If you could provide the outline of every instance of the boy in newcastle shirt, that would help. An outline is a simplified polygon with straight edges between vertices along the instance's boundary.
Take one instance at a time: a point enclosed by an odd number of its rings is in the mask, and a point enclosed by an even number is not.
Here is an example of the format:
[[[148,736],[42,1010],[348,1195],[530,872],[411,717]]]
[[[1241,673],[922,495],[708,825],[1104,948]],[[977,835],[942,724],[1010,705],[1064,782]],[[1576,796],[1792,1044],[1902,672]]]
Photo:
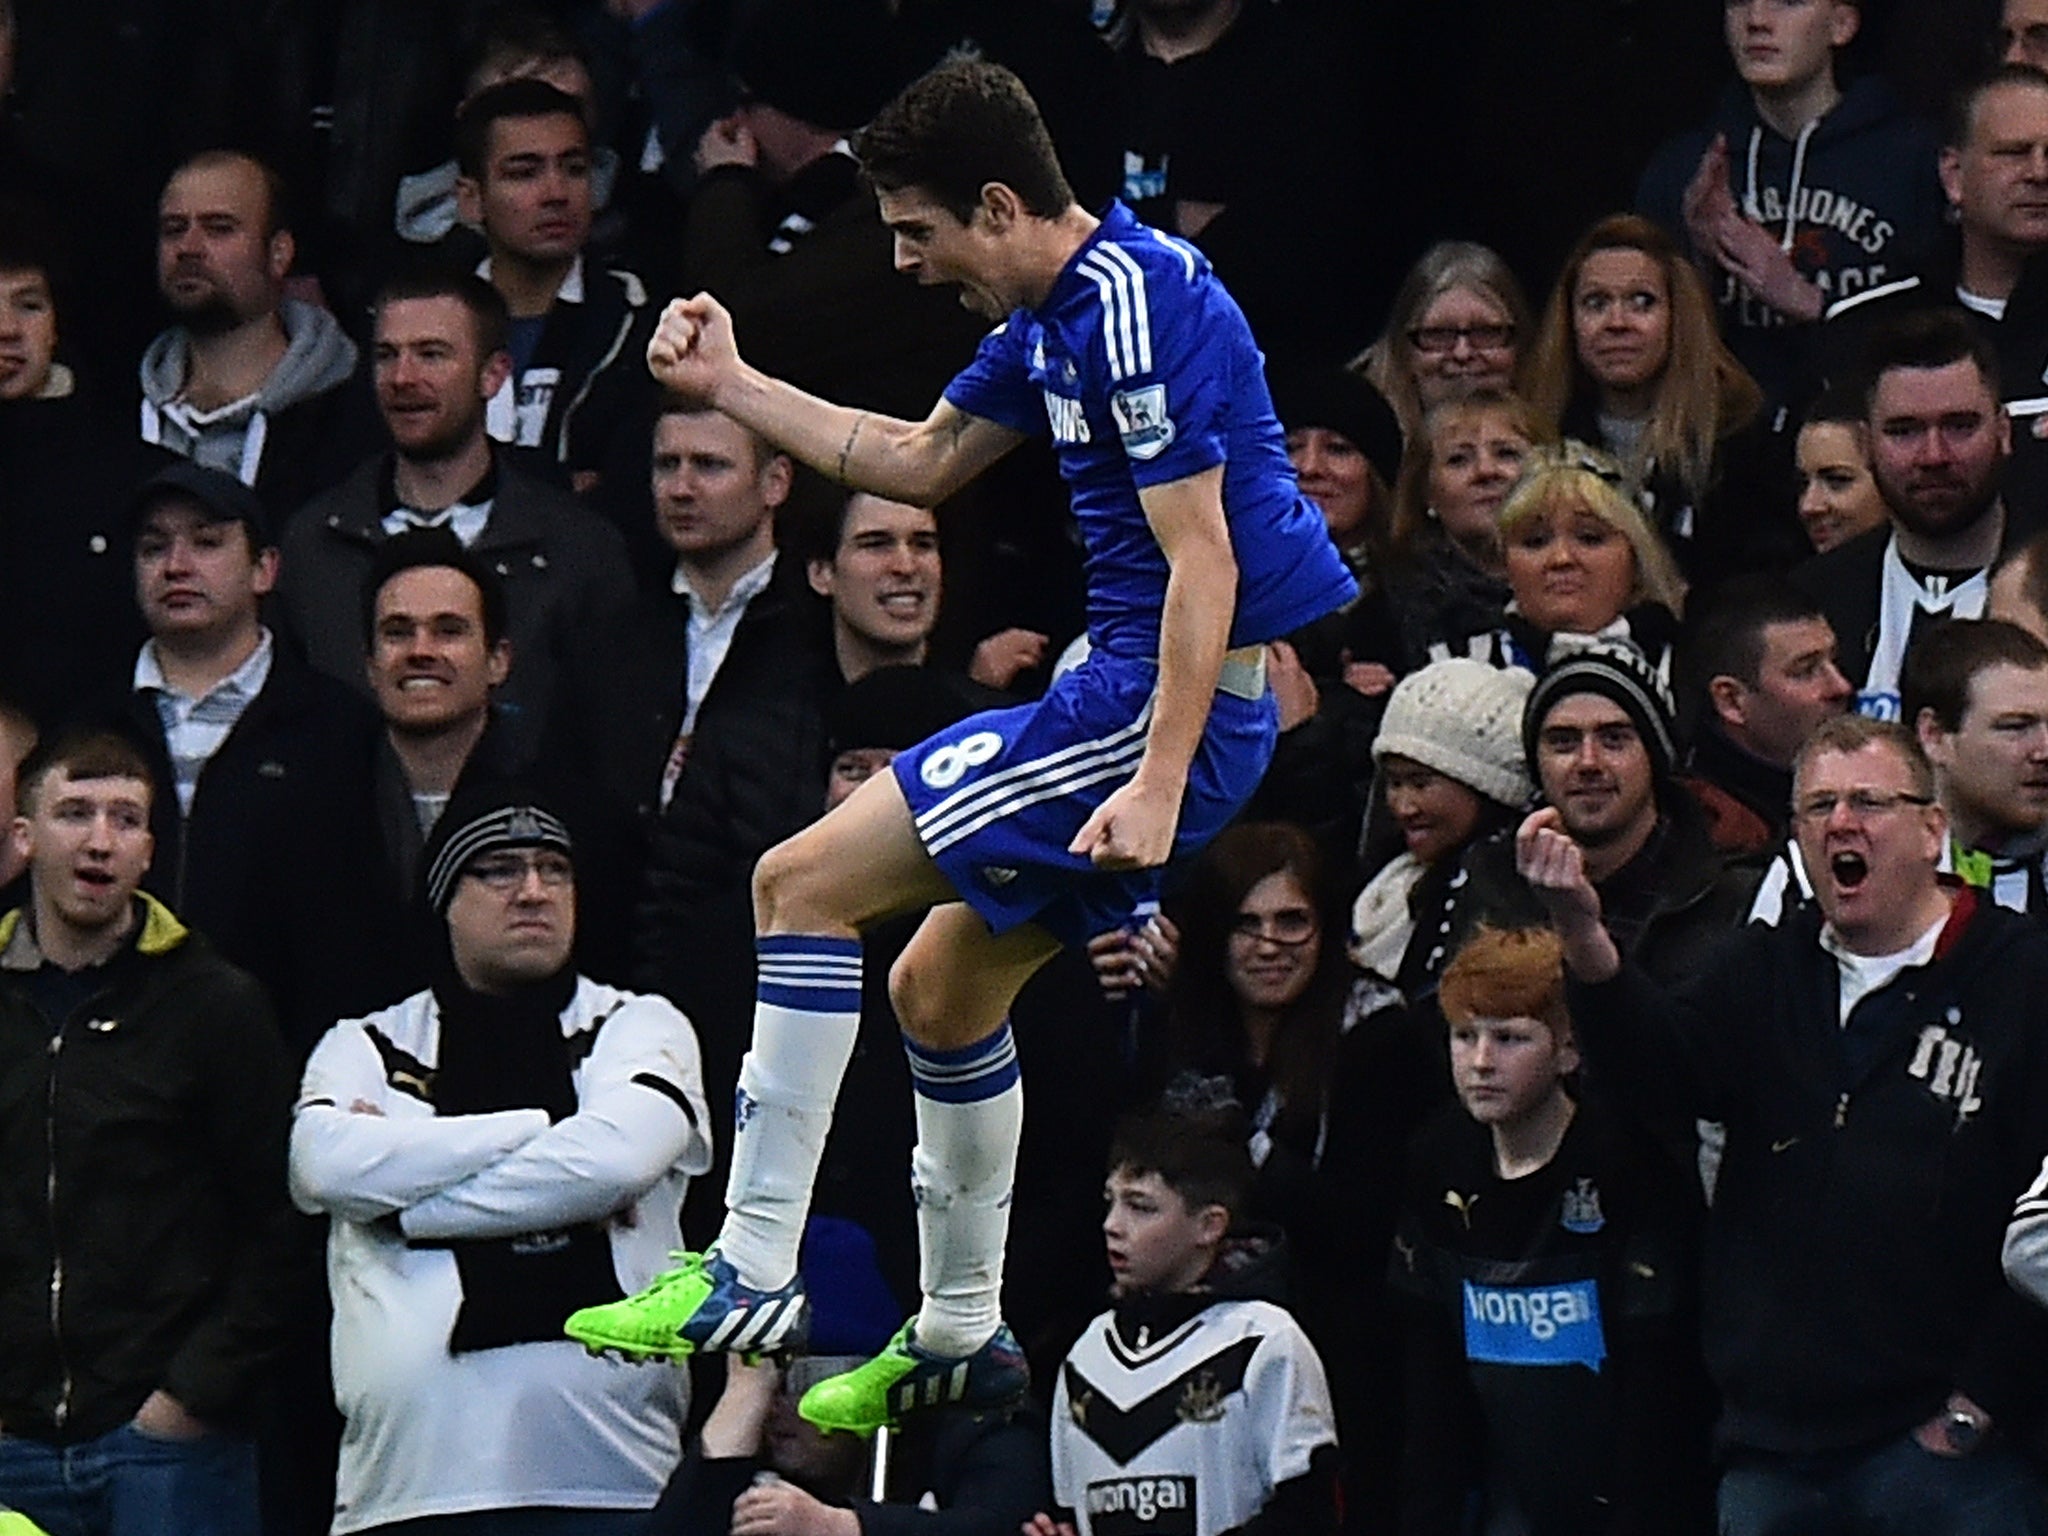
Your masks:
[[[1568,1536],[1614,1531],[1703,1531],[1707,1528],[1705,1414],[1685,1297],[1689,1240],[1700,1201],[1681,1173],[1566,1086],[1578,1066],[1557,940],[1548,930],[1482,928],[1445,968],[1438,997],[1449,1024],[1452,1073],[1459,1098],[1410,1148],[1410,1183],[1392,1263],[1391,1287],[1410,1311],[1401,1532],[1406,1536],[1464,1531],[1471,1502],[1481,1502],[1485,1529]]]
[[[1245,1145],[1224,1114],[1163,1111],[1124,1122],[1112,1145],[1104,1233],[1114,1284],[1114,1306],[1090,1324],[1062,1364],[1051,1412],[1055,1514],[1040,1513],[1025,1529],[1036,1536],[1311,1536],[1337,1530],[1335,1425],[1321,1360],[1291,1315],[1271,1299],[1280,1267],[1277,1247],[1255,1234],[1233,1234],[1232,1217],[1247,1198],[1253,1175]]]

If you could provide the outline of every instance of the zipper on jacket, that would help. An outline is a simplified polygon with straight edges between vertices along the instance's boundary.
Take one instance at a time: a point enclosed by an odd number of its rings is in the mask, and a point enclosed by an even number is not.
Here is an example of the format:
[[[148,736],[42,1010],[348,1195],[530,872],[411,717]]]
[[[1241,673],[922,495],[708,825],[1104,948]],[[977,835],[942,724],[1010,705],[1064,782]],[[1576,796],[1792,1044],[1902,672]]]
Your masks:
[[[60,1393],[53,1412],[53,1423],[60,1428],[66,1423],[70,1411],[74,1384],[64,1352],[61,1328],[61,1311],[63,1280],[63,1261],[59,1239],[57,1149],[57,1068],[63,1042],[62,1025],[52,1036],[48,1049],[49,1060],[46,1102],[46,1191],[52,1247],[52,1265],[49,1289],[49,1319],[60,1370]]]

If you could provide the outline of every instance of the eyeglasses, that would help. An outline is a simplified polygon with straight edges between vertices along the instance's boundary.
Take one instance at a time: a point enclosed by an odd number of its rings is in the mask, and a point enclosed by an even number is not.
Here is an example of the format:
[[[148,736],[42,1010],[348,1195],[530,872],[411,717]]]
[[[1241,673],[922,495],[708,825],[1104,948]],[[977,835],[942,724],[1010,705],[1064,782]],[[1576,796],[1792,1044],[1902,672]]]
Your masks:
[[[1934,804],[1933,797],[1903,792],[1887,792],[1859,789],[1845,793],[1820,792],[1807,796],[1794,807],[1794,817],[1808,821],[1826,821],[1841,807],[1845,806],[1858,821],[1874,819],[1909,805],[1925,807]]]
[[[1435,355],[1448,353],[1454,350],[1461,339],[1467,341],[1474,350],[1487,351],[1504,349],[1512,344],[1515,338],[1515,327],[1507,322],[1463,326],[1426,326],[1414,328],[1407,332],[1407,338],[1419,352]]]
[[[570,884],[574,877],[574,865],[568,856],[557,852],[539,851],[529,854],[510,852],[489,855],[474,861],[463,870],[464,877],[474,879],[493,892],[507,894],[522,889],[530,872],[537,876],[544,887],[561,887]]]
[[[1267,916],[1251,913],[1240,913],[1233,922],[1230,933],[1233,940],[1249,943],[1264,941],[1286,947],[1296,946],[1309,942],[1319,932],[1319,924],[1314,913],[1304,909],[1285,909]]]

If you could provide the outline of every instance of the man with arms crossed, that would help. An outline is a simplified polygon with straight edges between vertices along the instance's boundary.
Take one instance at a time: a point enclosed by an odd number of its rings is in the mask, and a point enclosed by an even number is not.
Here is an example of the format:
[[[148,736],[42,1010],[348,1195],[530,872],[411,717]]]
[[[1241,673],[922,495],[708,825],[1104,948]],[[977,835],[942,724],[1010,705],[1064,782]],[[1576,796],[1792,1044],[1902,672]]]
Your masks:
[[[665,388],[711,405],[848,486],[917,505],[937,505],[1048,421],[1089,552],[1090,657],[1033,706],[978,715],[902,754],[831,814],[764,855],[753,877],[760,964],[753,1044],[741,1073],[727,1220],[714,1245],[638,1297],[571,1318],[571,1336],[638,1357],[787,1348],[803,1327],[796,1252],[813,1176],[858,1020],[862,930],[888,916],[937,903],[892,970],[890,990],[910,1055],[920,1135],[913,1163],[922,1245],[922,1310],[875,1362],[812,1388],[801,1411],[821,1427],[866,1431],[915,1405],[999,1403],[1024,1390],[1024,1361],[997,1308],[1020,1115],[1017,1060],[1005,1018],[1017,990],[1061,945],[1119,925],[1158,888],[1157,867],[1212,837],[1256,785],[1274,747],[1275,713],[1264,686],[1262,644],[1347,601],[1353,587],[1314,507],[1299,496],[1244,318],[1194,248],[1143,226],[1118,204],[1099,221],[1075,204],[1030,96],[1007,70],[965,61],[935,69],[884,110],[862,139],[863,166],[894,236],[896,266],[927,284],[957,284],[968,307],[1003,322],[922,424],[832,406],[750,369],[738,356],[727,313],[703,296],[670,307],[649,350],[650,366]]]

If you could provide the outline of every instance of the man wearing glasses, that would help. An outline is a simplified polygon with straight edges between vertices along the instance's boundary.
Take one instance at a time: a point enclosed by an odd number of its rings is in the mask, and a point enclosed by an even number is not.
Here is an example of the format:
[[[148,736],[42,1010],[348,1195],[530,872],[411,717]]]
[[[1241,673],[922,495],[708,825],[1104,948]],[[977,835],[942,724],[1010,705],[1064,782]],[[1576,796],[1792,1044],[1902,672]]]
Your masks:
[[[1934,768],[1902,726],[1847,714],[1821,725],[1795,762],[1793,826],[1818,899],[1777,926],[1741,928],[1680,986],[1662,986],[1619,955],[1580,850],[1548,807],[1525,820],[1517,836],[1518,868],[1542,896],[1563,940],[1574,1018],[1590,1073],[1631,1104],[1720,1119],[1728,1131],[1704,1246],[1702,1328],[1709,1366],[1722,1396],[1720,1530],[1733,1536],[1795,1531],[2033,1533],[2048,1527],[2041,1491],[2008,1443],[2014,1416],[2048,1369],[2048,1315],[2005,1287],[1997,1263],[2008,1214],[2040,1165],[2048,1121],[2048,1047],[2037,1026],[2048,948],[2029,923],[1937,875],[1948,820],[1934,799]]]
[[[333,1529],[340,1534],[391,1525],[472,1530],[481,1511],[522,1510],[522,1532],[636,1530],[678,1461],[689,1379],[681,1372],[630,1372],[589,1357],[558,1334],[564,1309],[618,1297],[659,1271],[677,1234],[684,1192],[711,1157],[696,1038],[687,1021],[663,999],[623,993],[578,975],[571,961],[577,910],[577,855],[564,822],[520,787],[498,784],[460,788],[437,823],[422,860],[427,902],[445,926],[429,989],[367,1018],[338,1023],[315,1050],[304,1075],[291,1141],[291,1193],[303,1210],[332,1217],[328,1264],[335,1305],[333,1364],[337,1401],[346,1416]]]

